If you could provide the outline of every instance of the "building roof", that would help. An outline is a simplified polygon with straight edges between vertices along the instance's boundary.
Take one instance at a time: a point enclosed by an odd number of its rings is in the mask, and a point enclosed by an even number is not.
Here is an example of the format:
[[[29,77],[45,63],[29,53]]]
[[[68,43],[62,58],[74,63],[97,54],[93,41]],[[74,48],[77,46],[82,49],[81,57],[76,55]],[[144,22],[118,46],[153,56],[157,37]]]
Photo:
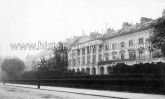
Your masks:
[[[125,35],[132,33],[133,33],[144,30],[151,29],[151,25],[154,23],[156,23],[158,19],[154,20],[146,18],[148,20],[144,21],[144,17],[143,19],[143,22],[141,22],[135,25],[131,25],[125,28],[119,29],[121,30],[110,32],[109,34],[109,32],[105,34],[102,36],[98,36],[94,38],[93,38],[89,36],[83,36],[85,35],[76,38],[70,45],[69,49],[69,51],[71,47],[77,44],[81,44],[89,42],[96,40],[102,40],[102,41],[112,38],[120,36]]]

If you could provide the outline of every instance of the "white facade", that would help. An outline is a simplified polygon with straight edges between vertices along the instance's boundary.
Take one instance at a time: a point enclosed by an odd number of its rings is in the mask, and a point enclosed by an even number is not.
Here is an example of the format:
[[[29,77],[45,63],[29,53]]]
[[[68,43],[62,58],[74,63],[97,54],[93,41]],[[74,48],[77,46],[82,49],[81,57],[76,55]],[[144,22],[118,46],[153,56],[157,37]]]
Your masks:
[[[150,45],[149,39],[152,34],[153,33],[151,28],[149,27],[153,20],[151,21],[147,21],[136,25],[132,25],[128,27],[122,29],[116,32],[108,33],[101,37],[92,38],[87,36],[83,36],[77,40],[71,45],[69,50],[68,53],[68,59],[69,65],[68,69],[70,70],[74,70],[76,72],[80,71],[85,72],[89,74],[97,75],[104,74],[108,74],[110,70],[110,67],[116,64],[116,63],[123,62],[129,65],[135,64],[141,62],[145,63],[148,62],[154,62],[161,61],[160,58],[153,58],[153,52],[149,49],[149,45]]]

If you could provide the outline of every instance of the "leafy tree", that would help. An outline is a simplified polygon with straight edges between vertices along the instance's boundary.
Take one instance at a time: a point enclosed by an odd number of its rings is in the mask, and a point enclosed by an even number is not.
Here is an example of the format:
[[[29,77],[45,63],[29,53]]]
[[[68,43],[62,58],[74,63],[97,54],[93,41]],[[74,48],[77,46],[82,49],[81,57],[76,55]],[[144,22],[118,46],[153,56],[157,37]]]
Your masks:
[[[58,43],[58,46],[54,47],[54,56],[49,58],[50,59],[41,58],[41,61],[39,62],[40,68],[40,74],[42,78],[47,78],[55,76],[57,77],[57,76],[61,77],[59,76],[63,76],[68,73],[66,73],[67,71],[68,61],[67,50],[67,46],[66,46],[62,43]]]
[[[151,24],[151,26],[153,29],[153,34],[151,38],[151,42],[154,48],[159,49],[161,49],[161,51],[164,57],[165,55],[165,18],[162,17],[160,18]]]
[[[18,78],[24,70],[25,69],[25,65],[23,61],[17,58],[13,58],[11,59],[5,59],[2,64],[1,69],[2,67],[2,70],[6,72],[8,78],[11,79]]]

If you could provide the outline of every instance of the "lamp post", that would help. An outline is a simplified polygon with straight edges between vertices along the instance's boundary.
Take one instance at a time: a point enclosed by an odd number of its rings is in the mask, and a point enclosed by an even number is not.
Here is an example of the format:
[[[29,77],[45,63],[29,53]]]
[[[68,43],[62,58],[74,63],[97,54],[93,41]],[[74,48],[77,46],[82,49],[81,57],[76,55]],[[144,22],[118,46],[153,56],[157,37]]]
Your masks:
[[[40,66],[38,62],[38,78],[37,76],[38,80],[38,83],[37,81],[38,87],[39,90],[40,88],[40,75],[39,77],[40,73]]]

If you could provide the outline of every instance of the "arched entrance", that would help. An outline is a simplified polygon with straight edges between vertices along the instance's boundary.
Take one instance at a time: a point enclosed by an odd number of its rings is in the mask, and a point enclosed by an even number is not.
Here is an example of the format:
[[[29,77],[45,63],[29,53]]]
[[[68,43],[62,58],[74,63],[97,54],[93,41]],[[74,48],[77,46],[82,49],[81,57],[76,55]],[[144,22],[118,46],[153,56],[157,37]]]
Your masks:
[[[101,67],[100,70],[100,74],[103,75],[104,75],[104,67]]]
[[[96,68],[94,66],[92,69],[92,75],[96,75]]]
[[[85,73],[85,69],[83,67],[81,70],[82,73]]]
[[[77,72],[80,72],[80,70],[81,69],[77,68]]]
[[[86,72],[89,76],[90,74],[90,68],[86,68]]]

